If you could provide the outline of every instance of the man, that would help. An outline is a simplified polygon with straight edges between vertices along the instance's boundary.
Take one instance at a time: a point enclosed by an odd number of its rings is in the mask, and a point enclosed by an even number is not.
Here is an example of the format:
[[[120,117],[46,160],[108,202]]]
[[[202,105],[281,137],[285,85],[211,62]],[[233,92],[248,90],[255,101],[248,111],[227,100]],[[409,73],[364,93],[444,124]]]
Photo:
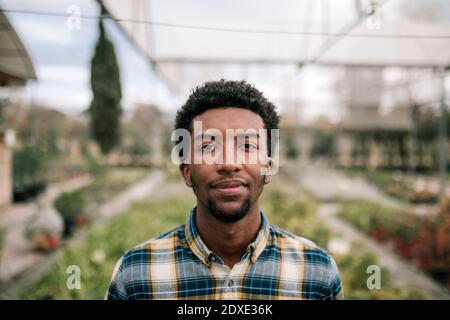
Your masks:
[[[254,87],[244,82],[221,80],[207,83],[193,91],[184,106],[178,111],[175,122],[175,129],[194,134],[189,143],[189,150],[176,149],[181,158],[180,170],[187,186],[193,189],[197,202],[188,215],[186,223],[167,233],[148,241],[125,253],[118,263],[107,293],[107,299],[338,299],[343,297],[341,283],[337,267],[333,259],[323,250],[310,241],[270,225],[259,203],[259,198],[265,185],[271,182],[273,165],[271,157],[273,141],[271,135],[250,134],[278,128],[278,118],[274,106]],[[253,162],[248,160],[260,150],[268,152]],[[235,132],[248,132],[249,136],[240,137],[226,133],[231,129]],[[194,127],[201,123],[201,132],[195,132]],[[211,159],[228,161],[205,161],[203,157]],[[244,161],[235,160],[240,156]]]

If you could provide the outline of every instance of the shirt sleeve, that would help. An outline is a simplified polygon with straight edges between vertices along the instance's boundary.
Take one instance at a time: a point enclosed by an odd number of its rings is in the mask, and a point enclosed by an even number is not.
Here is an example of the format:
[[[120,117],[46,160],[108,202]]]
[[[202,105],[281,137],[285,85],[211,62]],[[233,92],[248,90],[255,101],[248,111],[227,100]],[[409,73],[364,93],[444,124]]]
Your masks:
[[[343,289],[338,269],[337,265],[332,257],[330,257],[331,261],[330,271],[329,292],[328,296],[324,298],[326,299],[331,300],[343,300],[344,298]]]
[[[124,283],[123,272],[123,267],[122,263],[123,261],[123,257],[121,257],[115,266],[109,286],[107,291],[105,294],[105,300],[127,300],[128,298]]]

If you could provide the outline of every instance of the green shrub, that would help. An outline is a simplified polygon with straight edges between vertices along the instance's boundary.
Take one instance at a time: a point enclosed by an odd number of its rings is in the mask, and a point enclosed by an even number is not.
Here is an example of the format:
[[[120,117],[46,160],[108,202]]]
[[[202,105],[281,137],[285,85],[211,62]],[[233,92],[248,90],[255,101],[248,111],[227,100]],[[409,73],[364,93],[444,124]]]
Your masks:
[[[365,252],[358,248],[353,247],[350,255],[336,257],[336,263],[338,264],[344,289],[344,293],[345,299],[354,300],[381,300],[418,299],[424,299],[424,296],[419,292],[415,290],[403,290],[393,285],[391,281],[391,275],[387,269],[380,267],[380,288],[376,289],[369,289],[367,283],[368,278],[372,273],[368,271],[368,266],[379,266],[378,258],[372,253]]]
[[[439,195],[433,191],[426,189],[420,191],[414,190],[414,183],[415,179],[406,176],[400,171],[369,170],[349,169],[345,171],[352,177],[362,177],[370,183],[374,185],[385,193],[391,196],[404,201],[412,203],[421,203],[428,204],[437,202],[439,198]]]
[[[381,230],[385,231],[388,237],[392,239],[399,237],[407,241],[411,241],[417,233],[420,223],[420,218],[410,213],[394,209],[384,207],[380,205],[364,201],[357,201],[355,202],[349,202],[344,204],[339,212],[339,216],[343,218],[347,221],[366,234],[370,235],[374,232]]]
[[[263,201],[262,206],[266,213],[270,223],[286,230],[298,236],[304,237],[325,248],[331,235],[330,230],[315,216],[316,203],[297,192],[297,194],[289,194],[277,188],[268,191]]]
[[[104,163],[102,158],[98,158],[89,155],[87,158],[87,162],[88,172],[94,177],[103,177],[107,174],[108,168],[108,166]]]
[[[65,220],[71,220],[80,215],[84,213],[84,210],[87,204],[87,199],[84,193],[80,191],[75,191],[71,192],[66,192],[62,194],[55,200],[54,205],[55,207],[64,219]]]
[[[46,156],[43,150],[39,146],[29,145],[13,152],[13,184],[14,192],[22,192],[35,185],[44,183],[45,179],[45,168]]]

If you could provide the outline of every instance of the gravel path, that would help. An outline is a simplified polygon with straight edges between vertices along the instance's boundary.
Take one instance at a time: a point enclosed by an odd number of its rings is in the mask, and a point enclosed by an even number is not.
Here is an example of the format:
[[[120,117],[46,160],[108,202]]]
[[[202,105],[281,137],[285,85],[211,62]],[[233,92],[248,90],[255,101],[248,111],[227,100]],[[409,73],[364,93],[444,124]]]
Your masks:
[[[352,178],[325,166],[308,164],[298,165],[289,162],[284,168],[290,173],[297,176],[299,184],[313,194],[314,197],[323,202],[332,202],[350,200],[367,200],[383,204],[387,206],[399,208],[405,208],[407,205],[393,198],[386,195],[373,185],[360,178]]]

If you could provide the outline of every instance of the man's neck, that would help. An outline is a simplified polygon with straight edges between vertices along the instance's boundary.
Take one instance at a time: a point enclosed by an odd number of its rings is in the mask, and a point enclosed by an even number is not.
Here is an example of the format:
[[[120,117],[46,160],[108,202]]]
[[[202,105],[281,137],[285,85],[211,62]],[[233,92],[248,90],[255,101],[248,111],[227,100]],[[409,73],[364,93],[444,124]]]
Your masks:
[[[212,214],[208,212],[206,208],[198,204],[196,214],[196,223],[201,237],[206,246],[223,260],[226,265],[232,268],[234,264],[240,261],[248,246],[255,240],[261,225],[261,218],[260,214],[259,203],[255,202],[250,209],[247,215],[239,221],[232,223],[225,223],[216,219]]]

